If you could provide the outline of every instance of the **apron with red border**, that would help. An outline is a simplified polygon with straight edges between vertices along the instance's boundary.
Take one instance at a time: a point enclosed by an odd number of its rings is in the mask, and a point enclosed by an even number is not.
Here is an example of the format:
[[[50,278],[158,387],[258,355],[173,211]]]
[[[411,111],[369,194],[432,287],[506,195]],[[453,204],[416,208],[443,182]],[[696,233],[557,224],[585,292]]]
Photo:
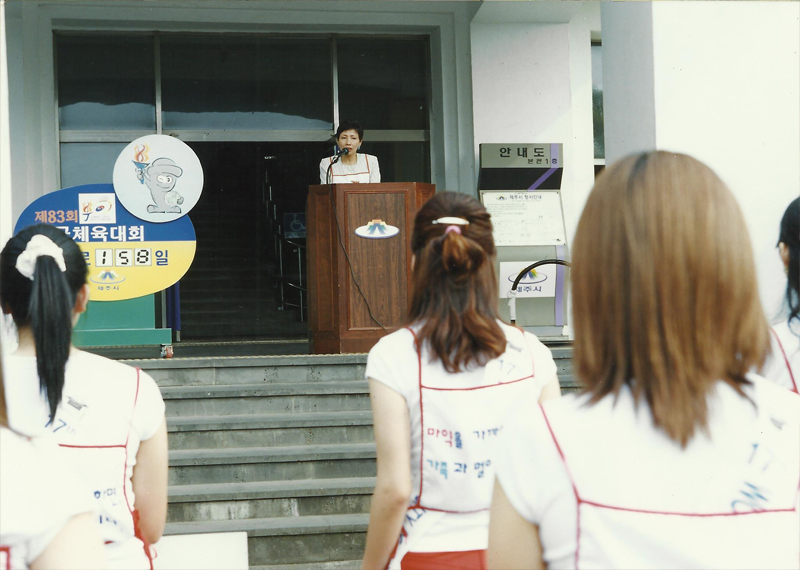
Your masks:
[[[549,417],[545,408],[540,405],[547,427],[570,480],[577,505],[574,568],[798,568],[800,545],[798,518],[798,472],[786,467],[792,462],[781,462],[781,451],[791,447],[797,454],[797,446],[788,443],[780,419],[761,403],[758,408],[757,441],[752,447],[752,453],[743,454],[749,462],[743,473],[737,473],[730,497],[714,500],[694,511],[670,507],[674,498],[656,488],[649,490],[654,502],[647,508],[621,504],[610,496],[624,483],[592,476],[592,464],[566,442],[571,440],[564,435],[577,429],[561,415]],[[698,486],[708,485],[698,465]],[[797,545],[796,554],[786,556],[787,545]],[[719,480],[715,485],[727,487],[730,482]],[[750,451],[751,446],[745,442],[744,449]]]
[[[355,172],[342,172],[336,173],[337,165],[334,165],[332,172],[332,183],[336,184],[343,183],[370,183],[370,168],[369,161],[366,155],[361,154],[357,154],[357,161],[356,165],[345,165],[338,163],[339,167],[342,168],[345,166],[355,170]]]
[[[130,390],[119,394],[119,399],[127,401],[131,411],[128,421],[102,421],[102,427],[94,425],[86,417],[83,422],[81,417],[89,406],[79,407],[70,402],[60,408],[57,416],[54,434],[60,446],[75,465],[80,468],[82,476],[93,492],[96,503],[95,509],[100,537],[106,543],[106,553],[112,569],[119,563],[124,567],[140,562],[143,567],[153,569],[149,546],[141,535],[138,526],[138,514],[129,498],[132,494],[132,486],[127,474],[128,462],[128,443],[131,427],[130,422],[138,398],[140,369],[136,368],[130,384]],[[81,425],[81,429],[69,430],[70,424]],[[63,423],[66,429],[60,432],[59,425]],[[131,541],[139,543],[135,547]]]
[[[794,375],[788,355],[784,347],[784,344],[781,336],[775,328],[771,327],[770,332],[775,339],[780,352],[780,354],[773,355],[774,358],[780,358],[785,365],[787,373],[792,387],[790,389],[792,392],[799,393],[797,380]]]
[[[490,506],[494,483],[493,451],[508,414],[514,406],[530,409],[537,404],[540,392],[537,387],[533,357],[525,333],[515,328],[519,335],[509,339],[505,353],[484,366],[482,379],[469,387],[453,387],[453,376],[440,367],[424,367],[422,355],[418,354],[421,430],[421,442],[419,487],[416,502],[407,509],[415,514],[416,524],[410,529],[403,528],[403,536],[394,554],[394,563],[414,548],[413,535],[420,536],[425,532],[425,528],[436,521],[437,517],[421,517],[422,512],[459,513],[465,514],[487,511]],[[466,545],[465,550],[472,550],[474,546]]]

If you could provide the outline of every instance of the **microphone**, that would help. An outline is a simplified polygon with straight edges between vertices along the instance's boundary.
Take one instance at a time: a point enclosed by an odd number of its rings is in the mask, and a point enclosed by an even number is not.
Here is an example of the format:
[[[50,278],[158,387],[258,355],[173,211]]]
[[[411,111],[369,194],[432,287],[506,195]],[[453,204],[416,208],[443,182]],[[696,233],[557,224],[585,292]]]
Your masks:
[[[339,157],[343,155],[348,155],[350,150],[345,147],[339,148],[337,146],[337,152],[336,150],[335,156]]]

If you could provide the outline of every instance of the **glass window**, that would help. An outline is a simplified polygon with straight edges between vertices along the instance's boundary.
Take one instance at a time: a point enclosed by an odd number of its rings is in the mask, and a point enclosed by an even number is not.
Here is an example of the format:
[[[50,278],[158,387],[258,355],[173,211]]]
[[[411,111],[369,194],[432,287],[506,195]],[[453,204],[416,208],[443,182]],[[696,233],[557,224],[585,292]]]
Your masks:
[[[409,130],[428,129],[428,104],[427,99],[428,87],[427,42],[422,39],[363,39],[343,38],[337,40],[340,119],[359,121],[365,129],[398,129]]]
[[[60,147],[61,159],[61,187],[66,188],[86,184],[107,184],[113,182],[113,169],[119,155],[127,145],[127,143],[62,143]]]
[[[284,130],[333,129],[332,78],[330,40],[197,36],[166,36],[161,38],[161,59],[163,128],[170,129],[243,130]]]
[[[56,37],[59,117],[61,129],[97,130],[102,129],[132,129],[155,130],[155,83],[153,38],[142,36],[75,36],[65,35]]]
[[[602,45],[591,45],[592,74],[593,125],[594,141],[594,155],[595,159],[604,159],[604,124],[603,101],[602,60]]]
[[[381,172],[381,182],[430,182],[430,146],[428,142],[373,142],[365,141],[362,148],[362,152],[375,155],[378,159]]]

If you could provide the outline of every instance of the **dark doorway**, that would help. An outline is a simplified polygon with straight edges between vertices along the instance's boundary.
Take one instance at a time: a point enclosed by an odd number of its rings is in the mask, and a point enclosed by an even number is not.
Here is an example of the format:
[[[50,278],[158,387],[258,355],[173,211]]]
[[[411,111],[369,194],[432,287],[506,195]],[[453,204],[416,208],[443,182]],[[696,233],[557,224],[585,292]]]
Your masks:
[[[297,338],[307,336],[307,310],[305,294],[298,286],[305,286],[305,238],[282,240],[284,214],[304,213],[308,185],[318,183],[318,161],[329,149],[328,143],[189,142],[198,156],[204,169],[205,182],[202,197],[190,214],[197,236],[197,253],[192,267],[180,282],[181,292],[182,338],[188,340],[279,338]]]

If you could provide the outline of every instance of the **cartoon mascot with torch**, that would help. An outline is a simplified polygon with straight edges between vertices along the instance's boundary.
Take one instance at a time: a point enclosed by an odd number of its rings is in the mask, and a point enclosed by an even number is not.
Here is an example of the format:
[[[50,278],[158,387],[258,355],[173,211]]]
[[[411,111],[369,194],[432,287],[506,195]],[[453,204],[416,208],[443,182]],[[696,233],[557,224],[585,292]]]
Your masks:
[[[172,159],[163,157],[156,159],[149,163],[139,161],[146,160],[146,153],[149,149],[145,144],[143,148],[137,147],[137,158],[134,162],[137,172],[137,177],[142,184],[146,184],[151,194],[154,204],[147,205],[147,211],[151,213],[181,213],[180,205],[185,200],[174,188],[177,182],[177,178],[183,175],[183,169],[176,165]]]

